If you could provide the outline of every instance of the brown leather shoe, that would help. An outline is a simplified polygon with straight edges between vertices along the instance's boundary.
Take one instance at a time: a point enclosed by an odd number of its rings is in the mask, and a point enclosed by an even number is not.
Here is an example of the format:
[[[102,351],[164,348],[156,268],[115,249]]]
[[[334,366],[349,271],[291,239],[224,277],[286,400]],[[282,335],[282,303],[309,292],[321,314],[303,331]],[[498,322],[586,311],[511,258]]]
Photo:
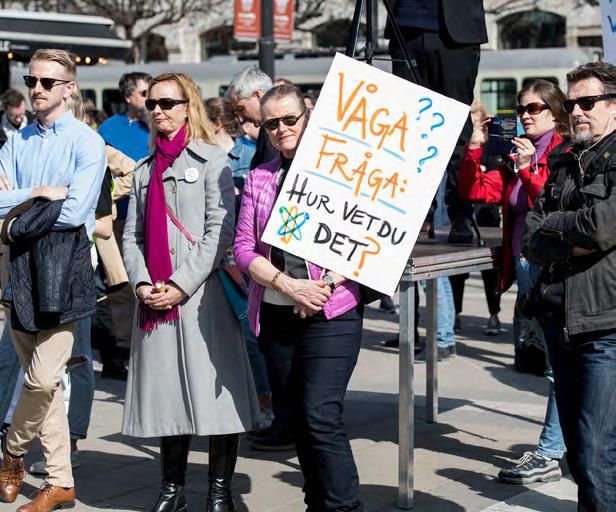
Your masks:
[[[0,501],[7,503],[11,503],[15,501],[21,487],[25,475],[24,462],[24,457],[15,457],[5,451],[4,453],[2,469],[0,472]]]
[[[61,509],[70,509],[75,507],[75,492],[74,488],[66,488],[54,486],[46,482],[31,496],[32,500],[31,502],[18,508],[16,512],[48,512]]]

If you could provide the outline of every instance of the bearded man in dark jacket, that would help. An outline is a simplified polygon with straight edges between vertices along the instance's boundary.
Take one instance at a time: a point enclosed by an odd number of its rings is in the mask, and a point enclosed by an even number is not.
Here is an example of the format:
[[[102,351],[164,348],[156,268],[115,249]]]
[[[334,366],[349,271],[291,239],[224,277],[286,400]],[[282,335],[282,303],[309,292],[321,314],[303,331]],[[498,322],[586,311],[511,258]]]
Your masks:
[[[541,310],[548,350],[554,372],[556,399],[571,472],[578,486],[579,511],[616,511],[616,428],[616,279],[616,66],[600,62],[580,66],[567,75],[568,91],[563,107],[570,116],[575,132],[575,145],[556,152],[557,156],[548,162],[551,174],[527,219],[522,252],[531,261],[543,266],[542,275],[528,303]]]

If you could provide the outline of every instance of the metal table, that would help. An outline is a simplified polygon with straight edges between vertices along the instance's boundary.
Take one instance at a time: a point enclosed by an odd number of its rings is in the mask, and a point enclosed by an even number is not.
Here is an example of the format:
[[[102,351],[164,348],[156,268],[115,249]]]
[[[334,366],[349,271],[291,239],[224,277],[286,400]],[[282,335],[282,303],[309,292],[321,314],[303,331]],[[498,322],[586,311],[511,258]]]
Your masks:
[[[414,503],[414,353],[415,290],[416,281],[427,280],[426,296],[427,300],[426,309],[428,314],[426,340],[426,403],[427,421],[435,424],[438,420],[438,385],[436,329],[437,309],[437,282],[436,278],[495,268],[498,266],[502,233],[500,228],[481,228],[481,234],[486,246],[478,247],[475,243],[467,245],[449,245],[446,241],[448,232],[438,231],[434,240],[421,236],[417,242],[401,278],[399,291],[400,297],[399,372],[399,472],[398,509],[413,509]]]

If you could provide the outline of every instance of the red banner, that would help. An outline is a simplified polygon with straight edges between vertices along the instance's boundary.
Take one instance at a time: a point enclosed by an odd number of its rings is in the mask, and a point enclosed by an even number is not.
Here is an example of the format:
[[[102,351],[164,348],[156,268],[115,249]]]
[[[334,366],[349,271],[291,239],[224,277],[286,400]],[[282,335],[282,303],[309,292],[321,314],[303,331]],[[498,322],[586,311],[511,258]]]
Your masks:
[[[240,40],[257,40],[260,36],[260,29],[261,23],[260,19],[261,4],[260,0],[235,0],[234,29],[234,38]]]
[[[260,37],[261,31],[261,0],[235,0],[234,29],[234,38],[240,40],[247,40],[256,41]],[[274,39],[291,41],[293,32],[294,0],[273,0],[273,11]]]
[[[274,20],[274,36],[275,40],[283,40],[290,41],[292,38],[293,30],[294,0],[273,0]]]

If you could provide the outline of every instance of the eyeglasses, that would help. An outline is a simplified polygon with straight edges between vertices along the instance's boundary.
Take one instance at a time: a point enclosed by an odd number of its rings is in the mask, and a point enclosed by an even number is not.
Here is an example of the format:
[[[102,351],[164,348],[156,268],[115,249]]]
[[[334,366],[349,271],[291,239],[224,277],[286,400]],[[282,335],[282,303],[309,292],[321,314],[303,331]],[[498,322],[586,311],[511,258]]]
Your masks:
[[[147,93],[148,93],[147,89],[145,90],[139,91],[139,93],[143,98],[147,97]]]
[[[49,91],[56,85],[62,83],[70,83],[70,80],[65,80],[45,77],[39,78],[29,75],[23,76],[25,86],[30,89],[32,89],[36,87],[37,82],[40,82],[43,89]]]
[[[145,102],[145,106],[147,110],[151,111],[155,110],[156,106],[160,106],[161,110],[170,110],[179,104],[184,104],[188,103],[188,100],[181,100],[170,98],[161,98],[157,100],[153,99],[147,99]]]
[[[263,126],[270,131],[274,131],[278,129],[281,121],[285,126],[292,126],[296,125],[300,118],[307,112],[306,108],[301,114],[297,115],[287,115],[282,117],[269,119],[263,122]]]
[[[538,102],[532,102],[526,105],[517,105],[516,108],[517,115],[520,117],[524,115],[525,112],[527,112],[531,115],[536,115],[540,113],[544,110],[549,110],[550,107],[547,104]]]
[[[562,107],[565,113],[570,114],[572,113],[574,109],[576,104],[579,105],[580,109],[584,111],[592,110],[596,102],[599,101],[614,98],[616,98],[616,93],[609,93],[611,94],[606,94],[590,96],[586,96],[580,97],[576,99],[569,99],[562,102]]]

